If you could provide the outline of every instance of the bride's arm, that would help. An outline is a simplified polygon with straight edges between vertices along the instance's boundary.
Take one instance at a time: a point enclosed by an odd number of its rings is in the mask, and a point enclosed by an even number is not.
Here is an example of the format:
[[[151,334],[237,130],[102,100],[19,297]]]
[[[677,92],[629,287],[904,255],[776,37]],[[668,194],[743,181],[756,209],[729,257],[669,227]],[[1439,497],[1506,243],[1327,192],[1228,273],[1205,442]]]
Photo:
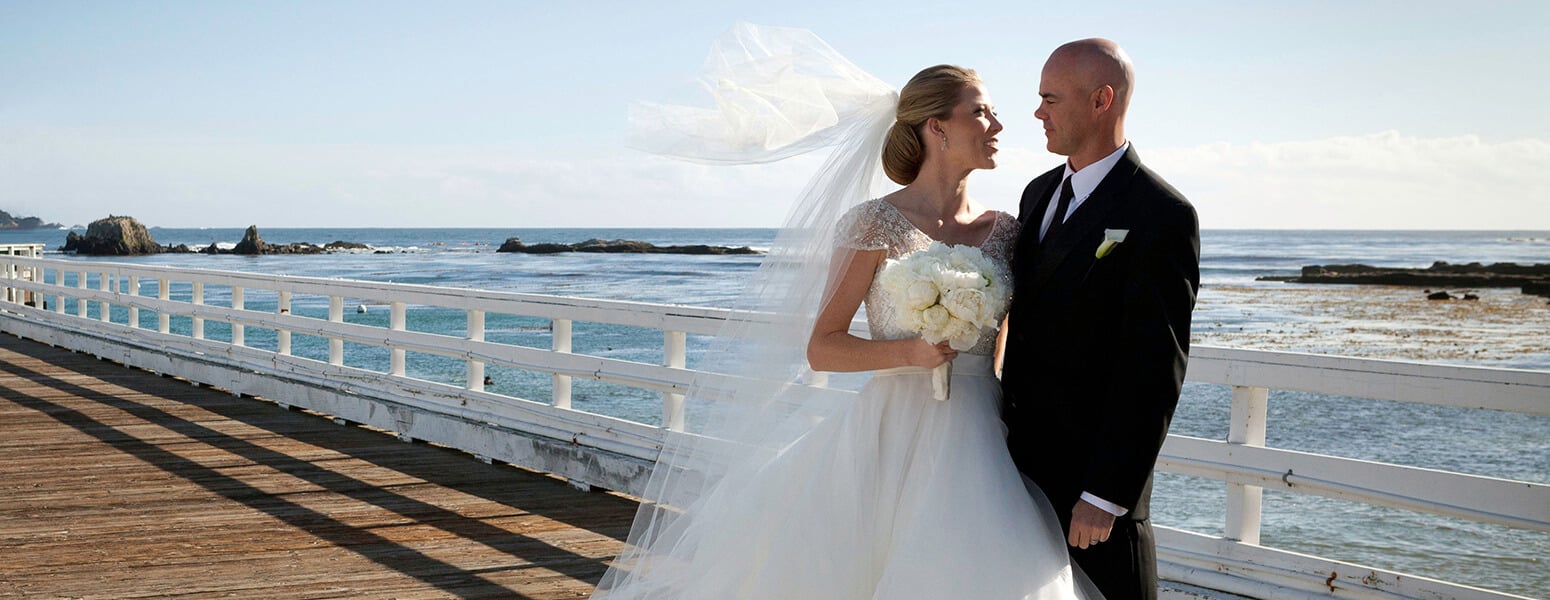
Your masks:
[[[850,324],[867,293],[875,273],[886,257],[885,250],[854,250],[841,248],[837,250],[831,263],[831,270],[825,295],[826,301],[822,303],[807,348],[809,366],[816,371],[839,372],[865,371],[904,366],[934,367],[953,358],[957,354],[945,343],[934,346],[918,338],[894,340],[868,340],[849,334]]]
[[[993,371],[998,380],[1001,376],[1004,361],[1004,356],[1008,334],[1009,324],[1009,316],[1003,318],[997,334],[994,353],[993,366]]]

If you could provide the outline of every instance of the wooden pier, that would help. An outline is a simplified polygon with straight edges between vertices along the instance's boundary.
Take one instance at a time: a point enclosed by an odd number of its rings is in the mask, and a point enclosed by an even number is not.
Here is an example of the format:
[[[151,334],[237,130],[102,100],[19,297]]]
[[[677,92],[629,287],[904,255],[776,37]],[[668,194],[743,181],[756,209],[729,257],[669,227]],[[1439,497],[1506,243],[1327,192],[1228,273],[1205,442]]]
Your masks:
[[[626,536],[637,503],[618,494],[578,492],[561,479],[511,466],[482,464],[466,453],[424,443],[406,444],[390,435],[244,397],[7,335],[0,337],[0,598],[108,598],[175,597],[297,598],[575,598],[588,596]]]

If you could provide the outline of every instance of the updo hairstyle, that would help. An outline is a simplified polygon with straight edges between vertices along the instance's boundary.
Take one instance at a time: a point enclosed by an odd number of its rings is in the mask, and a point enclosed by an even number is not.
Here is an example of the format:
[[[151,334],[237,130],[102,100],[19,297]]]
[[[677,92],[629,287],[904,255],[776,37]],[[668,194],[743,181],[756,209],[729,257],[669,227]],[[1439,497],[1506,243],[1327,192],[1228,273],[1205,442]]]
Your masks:
[[[960,99],[964,89],[980,84],[981,80],[974,70],[954,65],[938,65],[921,70],[900,90],[896,119],[889,131],[882,153],[883,166],[888,178],[901,185],[909,185],[918,176],[925,157],[924,143],[921,136],[921,128],[927,120],[934,117],[940,119],[948,118]]]

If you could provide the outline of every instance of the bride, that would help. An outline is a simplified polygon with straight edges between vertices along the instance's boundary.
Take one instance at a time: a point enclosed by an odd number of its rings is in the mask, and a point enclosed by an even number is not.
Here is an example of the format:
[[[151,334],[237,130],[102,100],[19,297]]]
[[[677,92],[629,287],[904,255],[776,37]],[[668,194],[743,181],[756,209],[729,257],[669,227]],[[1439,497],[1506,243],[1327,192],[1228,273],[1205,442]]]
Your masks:
[[[647,105],[632,112],[637,147],[711,164],[765,162],[831,146],[831,154],[800,197],[778,239],[718,339],[731,340],[710,355],[737,376],[703,382],[689,396],[703,420],[689,433],[670,434],[652,475],[626,549],[604,577],[594,598],[727,599],[1095,598],[1099,596],[1069,562],[1060,525],[1038,488],[1024,484],[1007,451],[999,414],[1000,388],[992,367],[1000,336],[990,327],[962,354],[943,344],[930,344],[896,322],[897,304],[876,281],[886,262],[939,243],[979,248],[1004,278],[1020,225],[1010,214],[985,209],[966,195],[968,173],[996,167],[996,135],[1003,128],[976,72],[947,64],[924,69],[896,94],[806,31],[739,25],[720,40],[707,63],[706,82],[717,98],[716,110]],[[857,394],[841,394],[814,384],[815,372],[871,372]],[[932,369],[952,362],[948,399],[934,399]],[[864,305],[869,336],[851,334],[851,321]],[[904,188],[879,196],[879,170]]]

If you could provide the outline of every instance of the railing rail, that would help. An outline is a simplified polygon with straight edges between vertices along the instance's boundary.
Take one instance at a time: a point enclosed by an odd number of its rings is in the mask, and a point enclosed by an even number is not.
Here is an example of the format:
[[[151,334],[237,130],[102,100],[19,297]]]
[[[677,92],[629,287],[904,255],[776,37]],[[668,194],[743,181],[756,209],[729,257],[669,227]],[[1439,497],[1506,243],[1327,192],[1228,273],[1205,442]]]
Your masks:
[[[638,494],[665,436],[684,435],[684,394],[693,386],[728,386],[731,376],[687,368],[689,335],[714,335],[726,313],[715,309],[346,280],[267,275],[0,254],[6,291],[0,329],[240,392],[257,395],[396,431],[400,437],[436,441],[493,460],[512,462],[566,476],[579,486],[596,485]],[[1544,532],[1550,530],[1550,485],[1366,461],[1265,447],[1269,390],[1289,390],[1358,398],[1412,402],[1550,416],[1550,372],[1427,364],[1197,346],[1192,353],[1188,380],[1233,388],[1227,440],[1170,435],[1159,458],[1159,470],[1223,481],[1229,486],[1224,537],[1166,528],[1158,532],[1162,573],[1170,579],[1254,596],[1461,597],[1507,598],[1512,595],[1259,547],[1262,490],[1274,488]],[[661,427],[572,409],[572,379],[607,381],[661,395]],[[621,325],[661,331],[662,361],[652,364],[575,352],[573,323]],[[543,402],[491,393],[482,385],[486,364],[546,374],[551,378],[550,398]],[[485,323],[495,313],[548,320],[551,339],[547,349],[487,341]],[[464,382],[427,381],[405,375],[408,351],[466,361]],[[415,331],[415,315],[425,308],[464,311],[466,328],[462,336]],[[345,342],[388,350],[388,367],[380,372],[346,365]],[[389,307],[387,327],[345,322],[345,301]],[[327,359],[293,356],[292,333],[327,339]],[[326,316],[302,316],[290,310],[305,296],[328,299]],[[273,330],[274,350],[255,348],[246,343],[254,330]],[[229,325],[227,340],[206,337],[209,322]],[[224,287],[227,307],[204,302]],[[188,333],[173,333],[171,319],[188,320]],[[155,328],[142,326],[141,314],[156,314]]]

